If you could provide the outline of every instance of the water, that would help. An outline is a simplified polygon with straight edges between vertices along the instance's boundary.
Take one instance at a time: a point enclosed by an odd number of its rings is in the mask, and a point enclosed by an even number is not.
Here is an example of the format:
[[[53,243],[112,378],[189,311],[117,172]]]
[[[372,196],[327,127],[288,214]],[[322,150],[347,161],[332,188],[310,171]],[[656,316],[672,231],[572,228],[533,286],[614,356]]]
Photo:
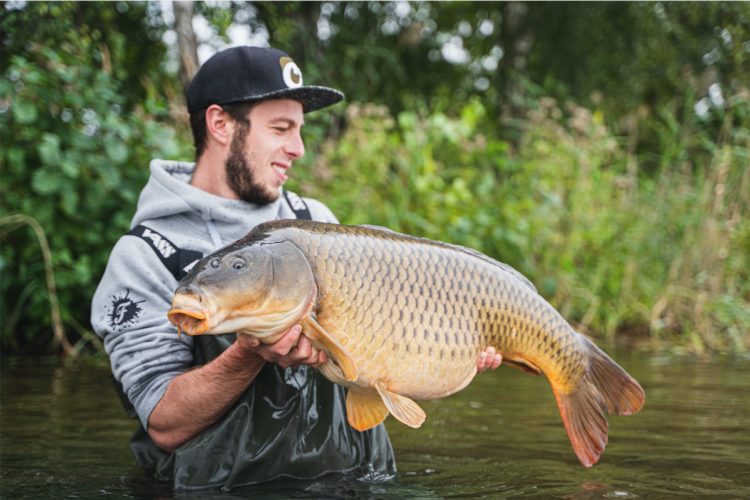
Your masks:
[[[610,442],[599,464],[588,470],[577,464],[546,381],[506,367],[481,375],[462,393],[439,401],[421,403],[429,418],[420,430],[412,430],[389,418],[388,423],[399,466],[398,478],[389,480],[332,476],[316,481],[278,483],[211,496],[218,498],[280,497],[363,498],[523,497],[528,498],[614,498],[693,497],[750,498],[750,360],[700,362],[681,359],[615,356],[642,383],[648,397],[642,413],[631,417],[610,417]],[[177,498],[169,486],[146,479],[131,459],[127,444],[135,422],[124,417],[112,388],[107,368],[86,365],[62,366],[54,359],[26,358],[2,358],[0,413],[0,498]]]

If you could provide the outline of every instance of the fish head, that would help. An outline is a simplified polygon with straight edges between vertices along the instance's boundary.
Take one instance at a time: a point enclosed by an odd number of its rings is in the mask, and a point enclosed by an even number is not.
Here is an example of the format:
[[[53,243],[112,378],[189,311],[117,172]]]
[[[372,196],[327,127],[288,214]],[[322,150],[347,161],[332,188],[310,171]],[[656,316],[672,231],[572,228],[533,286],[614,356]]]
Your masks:
[[[312,309],[317,290],[309,262],[296,245],[289,241],[255,243],[251,245],[231,245],[200,260],[180,283],[174,295],[168,318],[178,329],[192,335],[208,334],[243,333],[256,337],[267,343],[273,343],[289,328],[301,320]]]

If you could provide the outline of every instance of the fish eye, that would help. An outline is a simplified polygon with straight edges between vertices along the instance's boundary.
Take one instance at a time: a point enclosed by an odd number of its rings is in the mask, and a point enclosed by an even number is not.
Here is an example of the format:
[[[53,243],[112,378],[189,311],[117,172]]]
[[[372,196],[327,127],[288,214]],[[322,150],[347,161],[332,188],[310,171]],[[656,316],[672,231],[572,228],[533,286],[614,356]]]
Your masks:
[[[238,257],[234,257],[231,262],[231,265],[234,270],[240,270],[244,268],[246,264],[244,260],[242,258]]]
[[[213,257],[215,258],[210,259],[209,264],[210,267],[214,269],[218,269],[220,266],[221,261],[220,260],[218,257]]]

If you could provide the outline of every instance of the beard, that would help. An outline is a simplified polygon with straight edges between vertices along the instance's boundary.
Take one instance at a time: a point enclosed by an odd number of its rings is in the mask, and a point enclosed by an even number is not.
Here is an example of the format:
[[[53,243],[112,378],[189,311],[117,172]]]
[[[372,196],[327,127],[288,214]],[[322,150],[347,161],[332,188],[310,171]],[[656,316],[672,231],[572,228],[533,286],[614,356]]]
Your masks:
[[[230,147],[230,151],[225,164],[226,177],[230,188],[243,201],[260,205],[266,205],[272,203],[278,199],[280,193],[269,189],[257,182],[253,175],[254,170],[252,163],[245,154],[245,144],[251,125],[241,123],[239,127],[234,133]]]

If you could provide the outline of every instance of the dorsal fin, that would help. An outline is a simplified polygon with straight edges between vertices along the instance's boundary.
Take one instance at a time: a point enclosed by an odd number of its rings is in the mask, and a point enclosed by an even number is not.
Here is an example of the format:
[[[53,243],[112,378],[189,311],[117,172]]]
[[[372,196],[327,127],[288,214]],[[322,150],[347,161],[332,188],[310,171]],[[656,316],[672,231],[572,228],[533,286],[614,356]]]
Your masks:
[[[371,224],[363,224],[358,226],[361,227],[371,229],[398,234],[402,234],[384,226],[375,225]]]

